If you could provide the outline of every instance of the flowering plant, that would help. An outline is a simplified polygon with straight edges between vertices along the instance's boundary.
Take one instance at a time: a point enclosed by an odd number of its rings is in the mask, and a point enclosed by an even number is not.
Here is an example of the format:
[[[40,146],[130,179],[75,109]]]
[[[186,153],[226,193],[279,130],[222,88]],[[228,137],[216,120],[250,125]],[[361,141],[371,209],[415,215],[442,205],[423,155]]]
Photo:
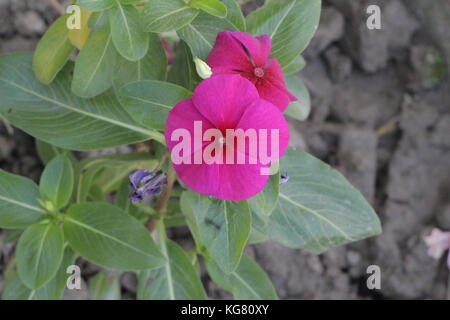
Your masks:
[[[16,252],[6,271],[3,298],[22,299],[60,299],[76,258],[81,257],[103,268],[89,286],[94,287],[106,283],[110,292],[96,298],[119,297],[117,278],[123,271],[135,272],[138,280],[137,299],[205,299],[206,295],[200,278],[198,266],[203,261],[212,280],[239,299],[275,299],[277,295],[267,275],[244,251],[246,245],[271,239],[291,248],[302,248],[318,254],[332,247],[378,234],[382,231],[376,214],[360,193],[339,173],[306,152],[288,147],[290,138],[286,116],[304,122],[309,112],[309,95],[303,84],[295,75],[305,65],[301,55],[318,26],[321,0],[267,0],[265,5],[245,18],[236,0],[77,0],[81,28],[69,29],[70,12],[56,20],[43,37],[33,54],[13,54],[0,57],[0,116],[36,138],[37,149],[45,167],[38,186],[29,179],[0,170],[0,227],[7,229],[18,239]],[[188,251],[167,237],[166,228],[188,225],[196,247]],[[77,152],[132,144],[136,152],[86,158]],[[115,271],[112,277],[106,270]]]

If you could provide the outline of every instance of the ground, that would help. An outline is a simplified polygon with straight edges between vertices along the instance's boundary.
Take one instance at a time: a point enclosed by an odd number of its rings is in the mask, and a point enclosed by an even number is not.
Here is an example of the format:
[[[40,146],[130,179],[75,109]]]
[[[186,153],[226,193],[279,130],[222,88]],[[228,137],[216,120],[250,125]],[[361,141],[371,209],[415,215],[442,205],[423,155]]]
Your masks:
[[[250,246],[248,250],[268,273],[281,299],[445,299],[450,274],[444,261],[435,261],[427,255],[423,238],[434,227],[450,230],[450,33],[450,3],[446,0],[324,0],[321,24],[314,39],[304,55],[308,64],[299,74],[311,91],[313,112],[310,119],[305,122],[290,121],[294,146],[305,149],[339,169],[364,195],[375,206],[383,225],[383,235],[334,249],[318,256],[300,250],[288,249],[271,242]],[[31,51],[49,23],[59,15],[45,0],[0,0],[0,53]],[[11,136],[0,123],[0,168],[38,180],[42,166],[36,155],[33,139],[16,128]],[[366,7],[371,4],[378,4],[382,11],[382,30],[368,30],[366,26]],[[368,290],[366,286],[367,268],[371,265],[379,265],[382,276],[382,290]],[[5,236],[0,229],[0,292],[5,262],[13,250],[12,246],[2,244]],[[130,273],[121,278],[125,298],[132,298],[135,291],[135,280]],[[205,284],[210,296],[214,298],[231,297],[211,283],[203,271]],[[171,235],[188,247],[190,240],[186,230],[176,228]],[[89,276],[97,270],[95,266],[83,262],[85,275]],[[247,12],[259,5],[262,1],[253,1],[244,6]],[[66,298],[82,298],[88,295],[84,293]]]

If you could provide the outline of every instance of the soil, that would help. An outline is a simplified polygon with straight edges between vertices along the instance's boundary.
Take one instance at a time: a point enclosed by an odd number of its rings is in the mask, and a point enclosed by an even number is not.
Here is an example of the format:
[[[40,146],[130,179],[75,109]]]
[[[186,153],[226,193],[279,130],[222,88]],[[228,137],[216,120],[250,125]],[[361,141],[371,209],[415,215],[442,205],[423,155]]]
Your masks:
[[[304,80],[312,95],[312,116],[305,122],[290,121],[294,146],[305,149],[339,169],[365,196],[375,207],[383,223],[383,235],[331,250],[317,257],[300,249],[292,250],[271,242],[250,246],[247,250],[268,273],[281,299],[446,299],[449,271],[444,260],[436,261],[428,256],[423,238],[434,227],[450,230],[450,36],[450,3],[446,0],[324,0],[321,24],[313,41],[304,54],[308,66],[298,74]],[[0,53],[31,51],[49,24],[58,16],[58,12],[45,1],[25,0],[0,0]],[[37,180],[42,169],[31,137],[16,128],[11,136],[4,125],[0,123],[0,168],[18,174]],[[369,30],[366,26],[366,7],[371,4],[379,4],[382,14],[382,30]],[[380,290],[367,290],[367,268],[370,264],[380,266],[382,281]],[[5,233],[0,230],[0,292],[5,264],[14,248],[1,243]],[[132,274],[125,274],[121,280],[124,298],[132,298],[135,292],[135,279]],[[210,297],[218,299],[231,297],[211,282],[204,272],[204,281]],[[190,246],[191,240],[186,230],[178,227],[170,233],[183,245]],[[83,261],[86,278],[95,273],[98,267]],[[243,6],[248,12],[260,5],[262,1],[251,1]],[[87,292],[74,296],[66,296],[71,299],[87,298]]]

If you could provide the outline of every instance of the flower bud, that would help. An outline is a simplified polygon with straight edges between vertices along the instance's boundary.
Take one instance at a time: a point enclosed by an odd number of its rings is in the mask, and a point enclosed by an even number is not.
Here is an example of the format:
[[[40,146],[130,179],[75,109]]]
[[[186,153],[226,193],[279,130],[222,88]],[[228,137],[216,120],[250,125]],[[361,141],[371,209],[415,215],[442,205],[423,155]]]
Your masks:
[[[207,63],[202,60],[198,58],[195,58],[194,61],[195,62],[196,70],[198,74],[202,79],[206,79],[211,77],[212,76],[212,72],[211,68]]]

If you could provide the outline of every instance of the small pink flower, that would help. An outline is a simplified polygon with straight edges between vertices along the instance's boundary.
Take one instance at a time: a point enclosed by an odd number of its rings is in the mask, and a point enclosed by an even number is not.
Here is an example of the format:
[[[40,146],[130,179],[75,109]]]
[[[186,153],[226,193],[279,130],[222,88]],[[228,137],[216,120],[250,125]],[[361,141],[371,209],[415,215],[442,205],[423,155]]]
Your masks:
[[[195,90],[192,98],[180,102],[169,112],[165,134],[167,145],[172,154],[172,162],[179,178],[191,189],[201,194],[210,195],[223,200],[241,201],[260,193],[266,184],[269,176],[261,174],[268,166],[282,156],[287,148],[290,136],[287,123],[283,115],[274,105],[260,98],[257,91],[250,81],[236,75],[218,75],[203,81]],[[228,133],[239,129],[243,132],[257,132],[257,144],[258,148],[264,143],[274,156],[273,146],[277,147],[275,159],[268,160],[260,152],[254,153],[251,149],[251,138],[239,139],[235,136],[229,137]],[[246,159],[243,163],[237,160],[241,157]],[[260,134],[261,132],[271,133],[266,136]],[[206,154],[212,154],[213,158],[207,158]],[[278,136],[277,141],[271,139]]]
[[[271,49],[271,40],[269,36],[265,35],[256,38],[249,34],[241,32],[236,32],[224,31],[218,34],[215,44],[208,58],[207,62],[213,71],[213,75],[222,74],[238,74],[250,80],[256,87],[261,97],[275,105],[283,112],[291,101],[298,100],[287,90],[282,70],[277,60],[269,56]]]
[[[444,232],[437,228],[434,228],[429,236],[425,237],[425,242],[428,247],[428,254],[435,259],[439,259],[443,255],[445,251],[450,249],[450,232]],[[450,269],[450,253],[447,259],[448,265]]]

